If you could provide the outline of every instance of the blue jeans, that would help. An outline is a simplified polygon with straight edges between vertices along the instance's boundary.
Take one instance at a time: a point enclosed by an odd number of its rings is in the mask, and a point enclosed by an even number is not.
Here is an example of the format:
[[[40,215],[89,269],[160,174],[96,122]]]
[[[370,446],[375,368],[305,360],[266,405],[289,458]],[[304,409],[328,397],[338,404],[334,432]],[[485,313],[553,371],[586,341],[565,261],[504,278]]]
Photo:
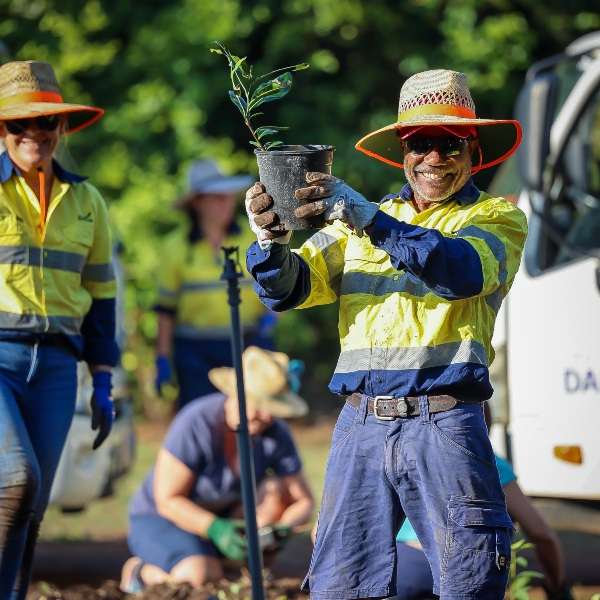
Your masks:
[[[29,581],[37,533],[47,505],[52,483],[74,412],[77,386],[75,357],[69,349],[57,346],[0,341],[0,599],[20,600],[25,598]]]
[[[311,597],[329,599],[384,597],[394,595],[396,576],[396,535],[405,517],[409,518],[420,540],[433,573],[434,591],[443,600],[502,600],[509,572],[512,523],[506,510],[504,497],[483,416],[482,403],[461,404],[451,410],[430,415],[426,396],[419,399],[421,415],[389,421],[380,420],[367,413],[367,398],[363,397],[359,409],[346,402],[336,423],[328,463],[315,545],[304,587],[310,587]]]

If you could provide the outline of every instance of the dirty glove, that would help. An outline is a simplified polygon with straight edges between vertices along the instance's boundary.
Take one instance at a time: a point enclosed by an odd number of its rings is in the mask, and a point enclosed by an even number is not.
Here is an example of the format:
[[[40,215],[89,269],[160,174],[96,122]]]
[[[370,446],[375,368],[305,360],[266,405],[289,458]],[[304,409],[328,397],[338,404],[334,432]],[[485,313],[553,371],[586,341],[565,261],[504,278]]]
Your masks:
[[[171,380],[172,376],[171,368],[169,360],[166,356],[162,355],[158,355],[155,360],[155,367],[156,371],[155,382],[155,386],[156,392],[160,395],[163,384],[167,383]]]
[[[379,209],[379,205],[368,201],[358,192],[352,188],[342,180],[331,175],[317,172],[310,172],[305,176],[309,186],[295,191],[295,199],[310,201],[295,210],[296,216],[300,218],[310,218],[323,213],[326,221],[340,220],[348,225],[361,235],[364,228],[371,224]]]
[[[97,449],[109,435],[115,415],[113,402],[110,396],[112,387],[112,376],[110,372],[106,371],[97,371],[92,374],[93,384],[93,392],[91,400],[92,418],[91,424],[92,430],[99,430],[97,435],[93,443],[93,450]]]
[[[264,185],[260,182],[256,182],[246,193],[245,205],[250,224],[251,230],[256,234],[259,245],[262,249],[269,249],[273,243],[288,244],[291,237],[291,232],[285,230],[279,222],[279,218],[277,214],[269,209],[273,204],[272,198],[266,193]]]
[[[216,546],[223,555],[232,560],[242,561],[246,558],[247,541],[243,536],[244,526],[242,521],[227,519],[216,517],[207,530],[207,536],[212,543]]]

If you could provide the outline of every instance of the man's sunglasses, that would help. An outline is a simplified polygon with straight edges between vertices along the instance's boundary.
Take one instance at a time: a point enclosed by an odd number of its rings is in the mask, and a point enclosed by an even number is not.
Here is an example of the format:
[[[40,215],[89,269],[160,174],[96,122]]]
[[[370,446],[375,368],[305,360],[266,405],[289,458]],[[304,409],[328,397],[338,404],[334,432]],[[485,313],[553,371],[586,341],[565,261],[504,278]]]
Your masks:
[[[29,128],[34,127],[47,132],[56,130],[60,123],[60,117],[57,115],[51,115],[49,116],[42,116],[33,118],[6,120],[4,123],[8,132],[14,135],[20,134]]]
[[[424,155],[430,152],[435,148],[444,156],[449,157],[460,155],[468,143],[469,138],[462,138],[455,136],[439,136],[434,137],[414,135],[405,140],[406,148],[409,152],[420,155]]]

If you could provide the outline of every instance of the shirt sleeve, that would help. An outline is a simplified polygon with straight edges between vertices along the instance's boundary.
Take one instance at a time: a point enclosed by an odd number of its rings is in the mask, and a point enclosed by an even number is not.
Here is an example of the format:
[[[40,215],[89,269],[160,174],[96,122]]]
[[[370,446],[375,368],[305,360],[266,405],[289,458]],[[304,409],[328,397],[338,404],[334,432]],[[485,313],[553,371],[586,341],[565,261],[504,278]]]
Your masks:
[[[175,243],[172,241],[166,243],[164,249],[165,253],[164,260],[158,275],[158,288],[157,299],[153,309],[157,312],[161,312],[174,315],[176,310],[179,299],[182,278],[181,269],[181,261],[185,254],[182,248],[178,248]]]
[[[270,457],[268,468],[271,468],[277,476],[282,477],[298,474],[302,468],[302,464],[295,444],[288,426],[284,421],[277,420],[271,428],[269,434],[275,442],[273,451]]]
[[[210,437],[210,432],[195,403],[191,403],[182,409],[177,415],[169,428],[162,447],[184,464],[197,475],[204,469],[206,462],[204,444]]]
[[[264,304],[274,311],[281,311],[293,308],[306,308],[334,302],[339,294],[339,287],[344,264],[344,255],[348,231],[343,224],[338,222],[320,230],[306,241],[299,249],[291,251],[287,245],[274,243],[269,250],[262,250],[256,241],[250,248],[247,255],[247,268],[256,281],[255,289]]]
[[[501,485],[504,487],[509,483],[516,480],[517,478],[511,464],[505,459],[495,454],[495,459]]]
[[[92,188],[95,198],[95,221],[94,238],[82,274],[82,286],[90,293],[92,300],[90,308],[84,319],[81,329],[83,340],[83,359],[90,364],[106,364],[114,367],[118,363],[120,353],[115,339],[116,303],[116,281],[112,257],[112,243],[108,212],[105,202],[97,191]]]
[[[397,220],[382,211],[378,212],[372,225],[368,230],[372,243],[389,254],[393,266],[398,269],[404,269],[421,279],[435,294],[450,300],[455,300],[497,293],[501,298],[506,294],[518,269],[527,231],[526,217],[522,211],[503,199],[493,199],[482,205],[481,209],[463,228],[451,235],[443,234],[437,230],[409,224]]]

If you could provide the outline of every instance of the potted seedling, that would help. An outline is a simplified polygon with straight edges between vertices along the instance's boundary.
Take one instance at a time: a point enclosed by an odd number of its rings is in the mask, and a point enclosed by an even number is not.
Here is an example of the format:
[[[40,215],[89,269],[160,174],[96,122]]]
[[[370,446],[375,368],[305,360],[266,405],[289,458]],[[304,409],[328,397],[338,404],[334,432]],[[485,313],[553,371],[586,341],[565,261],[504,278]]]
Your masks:
[[[300,219],[295,216],[294,209],[302,202],[294,199],[294,190],[306,186],[306,173],[312,171],[331,173],[334,147],[327,145],[286,145],[275,137],[289,127],[269,125],[256,126],[255,121],[264,114],[259,110],[267,103],[279,100],[288,94],[292,85],[292,72],[304,70],[310,66],[306,62],[274,70],[263,75],[255,75],[246,58],[233,55],[222,43],[217,41],[210,51],[222,55],[226,58],[230,74],[232,88],[229,92],[229,97],[242,116],[243,120],[251,135],[251,140],[257,160],[260,179],[273,199],[274,209],[278,216],[281,224],[288,230],[295,230],[319,227],[323,224],[321,218]]]

